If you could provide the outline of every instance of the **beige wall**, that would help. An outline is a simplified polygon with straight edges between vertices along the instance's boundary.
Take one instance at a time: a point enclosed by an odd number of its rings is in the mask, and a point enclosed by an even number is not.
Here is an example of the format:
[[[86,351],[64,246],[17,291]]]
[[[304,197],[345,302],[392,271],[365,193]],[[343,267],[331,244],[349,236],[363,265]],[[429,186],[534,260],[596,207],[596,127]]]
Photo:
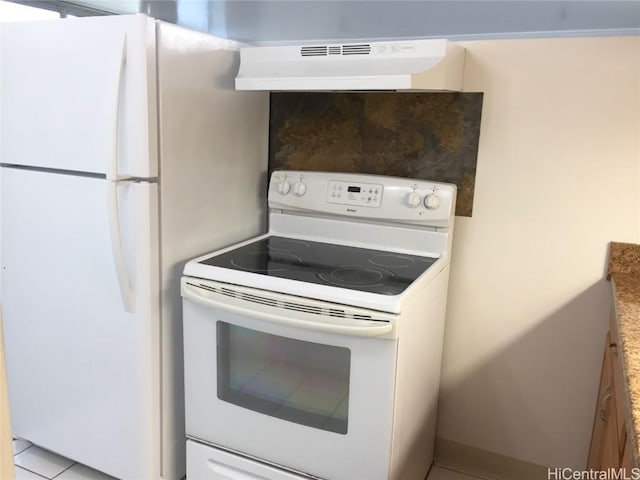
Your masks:
[[[0,479],[7,480],[14,478],[13,452],[10,420],[6,379],[4,352],[4,347],[2,329],[2,319],[0,315]]]
[[[609,240],[640,242],[640,80],[639,75],[640,39],[636,37],[466,41],[465,90],[485,92],[482,119],[473,218],[456,218],[438,431],[439,437],[534,463],[553,466],[583,467],[586,461],[610,298],[609,283],[602,281]]]

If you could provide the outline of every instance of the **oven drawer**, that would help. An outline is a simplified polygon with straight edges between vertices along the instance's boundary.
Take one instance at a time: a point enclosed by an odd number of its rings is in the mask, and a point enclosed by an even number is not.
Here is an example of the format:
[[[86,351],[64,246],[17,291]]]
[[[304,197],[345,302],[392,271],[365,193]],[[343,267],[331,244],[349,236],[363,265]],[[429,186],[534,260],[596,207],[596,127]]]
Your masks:
[[[307,478],[268,465],[196,442],[188,439],[186,448],[187,462],[187,480],[303,480]]]

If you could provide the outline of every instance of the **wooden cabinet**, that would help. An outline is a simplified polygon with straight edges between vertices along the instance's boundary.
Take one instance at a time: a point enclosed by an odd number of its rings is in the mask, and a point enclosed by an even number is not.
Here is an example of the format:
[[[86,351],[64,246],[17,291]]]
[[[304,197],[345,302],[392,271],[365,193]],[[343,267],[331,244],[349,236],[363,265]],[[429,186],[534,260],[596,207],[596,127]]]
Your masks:
[[[591,444],[587,465],[587,469],[602,470],[611,467],[615,468],[619,467],[621,459],[621,451],[618,438],[618,414],[616,406],[616,390],[614,372],[616,359],[610,338],[610,333],[607,333],[603,358],[599,391],[595,414]]]
[[[633,457],[631,442],[627,435],[625,419],[627,415],[624,394],[624,383],[620,362],[618,358],[617,331],[615,313],[612,312],[610,319],[610,329],[606,336],[600,382],[590,448],[587,465],[587,469],[600,470],[625,467],[630,471],[632,467]]]
[[[628,472],[632,471],[633,465],[633,455],[631,442],[629,437],[627,436],[624,447],[621,463],[621,467],[625,469],[627,473]]]

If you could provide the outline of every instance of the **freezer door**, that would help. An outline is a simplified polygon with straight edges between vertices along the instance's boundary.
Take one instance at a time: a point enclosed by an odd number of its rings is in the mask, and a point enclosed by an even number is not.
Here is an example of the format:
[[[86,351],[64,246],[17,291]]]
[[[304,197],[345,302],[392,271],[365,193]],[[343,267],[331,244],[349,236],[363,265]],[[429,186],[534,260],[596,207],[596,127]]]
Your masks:
[[[155,67],[155,45],[154,22],[143,15],[89,17],[2,25],[0,41],[0,120],[3,129],[0,147],[0,162],[4,163],[74,171],[106,174],[115,169],[120,176],[153,177],[157,175]]]
[[[4,168],[2,174],[2,295],[7,370],[14,434],[43,447],[119,478],[160,478],[160,424],[158,302],[157,194],[157,184],[128,183],[118,187],[122,241],[126,267],[134,299],[132,312],[125,311],[115,269],[109,228],[107,192],[111,182],[94,178]]]

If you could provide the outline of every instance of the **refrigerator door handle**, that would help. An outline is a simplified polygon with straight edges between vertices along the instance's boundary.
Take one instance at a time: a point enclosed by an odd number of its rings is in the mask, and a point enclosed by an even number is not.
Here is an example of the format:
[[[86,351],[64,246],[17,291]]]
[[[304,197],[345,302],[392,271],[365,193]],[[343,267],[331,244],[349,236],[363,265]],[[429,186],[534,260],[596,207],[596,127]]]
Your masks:
[[[107,181],[107,198],[110,238],[111,242],[113,259],[121,295],[125,310],[131,313],[134,311],[134,303],[135,293],[130,281],[127,270],[122,241],[119,210],[118,191],[118,187],[127,181]]]
[[[126,183],[129,179],[118,176],[119,144],[119,122],[121,110],[123,79],[125,71],[127,44],[127,38],[125,34],[123,41],[119,67],[117,73],[115,112],[113,135],[113,152],[109,163],[106,169],[107,202],[110,238],[115,269],[121,295],[125,310],[130,313],[134,311],[134,302],[135,294],[128,275],[122,242],[119,208],[118,188],[121,184]]]
[[[112,154],[106,168],[106,179],[112,181],[117,181],[121,179],[118,175],[119,147],[119,139],[121,107],[122,101],[123,78],[125,74],[125,69],[127,57],[127,37],[125,33],[123,40],[119,66],[117,70],[116,85],[115,112],[113,124],[113,136],[112,145],[113,149]]]

